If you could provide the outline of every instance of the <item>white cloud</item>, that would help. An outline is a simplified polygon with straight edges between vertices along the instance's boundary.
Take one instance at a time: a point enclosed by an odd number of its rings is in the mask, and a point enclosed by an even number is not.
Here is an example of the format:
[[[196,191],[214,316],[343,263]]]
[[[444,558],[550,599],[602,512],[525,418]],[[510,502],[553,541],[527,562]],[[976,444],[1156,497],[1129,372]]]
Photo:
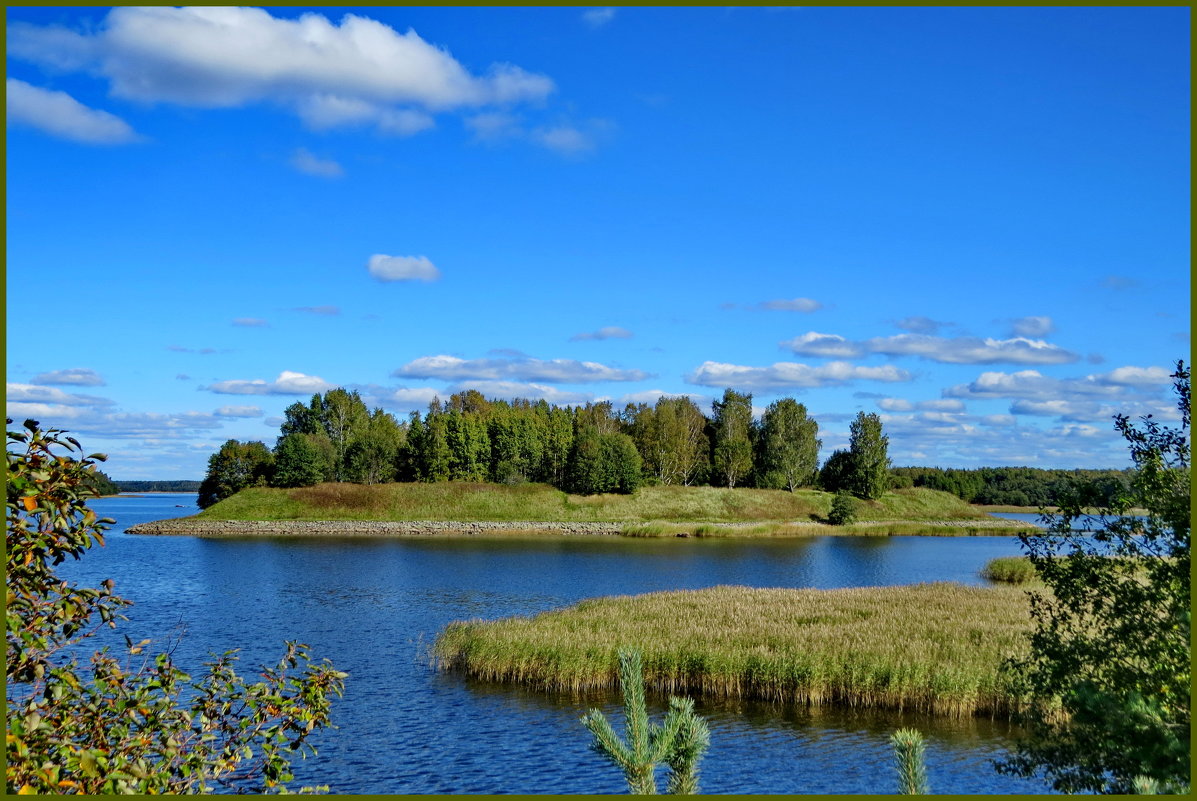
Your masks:
[[[690,399],[701,409],[709,408],[712,400],[711,396],[698,393],[683,393],[667,392],[663,390],[655,389],[622,395],[615,404],[618,408],[630,403],[636,404],[643,403],[655,405],[660,398],[678,398],[685,397]]]
[[[1075,354],[1044,341],[1019,337],[1003,340],[972,337],[945,338],[921,334],[901,334],[888,337],[877,337],[862,341],[851,341],[837,335],[809,332],[778,344],[800,355],[824,357],[855,358],[868,354],[877,354],[893,356],[916,356],[937,362],[959,364],[1015,363],[1022,364],[1056,364],[1073,362],[1080,358]]]
[[[913,402],[904,399],[884,397],[877,401],[877,406],[884,411],[899,412],[906,412],[916,410],[935,412],[956,413],[964,411],[965,406],[960,400],[952,399],[936,399]]]
[[[761,303],[758,308],[766,310],[792,311],[806,313],[810,313],[822,308],[822,304],[815,300],[807,298],[795,298],[787,300],[782,299],[766,301]]]
[[[831,334],[824,334],[812,331],[789,340],[778,343],[783,347],[787,347],[796,354],[828,358],[854,358],[864,355],[864,351],[859,344],[851,342],[842,336]]]
[[[616,9],[612,7],[604,7],[586,10],[582,15],[583,21],[594,28],[600,28],[610,23],[614,18],[616,14]]]
[[[473,132],[475,140],[490,142],[513,138],[518,138],[525,135],[521,120],[518,116],[505,112],[484,112],[465,119],[465,125]]]
[[[232,321],[232,325],[240,327],[265,327],[269,325],[265,319],[257,318],[241,317],[243,318],[236,318]],[[187,351],[188,349],[171,346],[170,350]],[[211,352],[211,349],[206,349],[200,352]]]
[[[336,316],[340,314],[340,308],[334,305],[322,305],[320,306],[315,306],[297,307],[293,310],[323,316]]]
[[[317,131],[373,125],[382,133],[398,136],[410,136],[435,127],[435,119],[426,112],[410,109],[392,109],[357,99],[325,95],[316,95],[306,99],[298,105],[297,113],[309,128]]]
[[[1042,337],[1052,333],[1055,329],[1052,319],[1046,316],[1028,316],[1013,320],[1011,324],[1011,334],[1016,337]]]
[[[276,18],[264,9],[237,7],[119,7],[111,10],[96,33],[78,34],[59,27],[16,24],[9,26],[9,55],[60,68],[88,69],[108,79],[112,96],[149,103],[164,102],[193,107],[223,108],[270,102],[292,108],[316,127],[368,121],[391,133],[409,133],[431,124],[427,112],[544,100],[555,88],[551,79],[502,62],[492,65],[485,75],[472,74],[445,49],[425,41],[412,29],[403,34],[373,19],[347,13],[337,25],[318,13],[305,13],[296,19]]]
[[[1077,397],[1125,397],[1130,391],[1162,389],[1170,383],[1169,370],[1159,367],[1124,366],[1103,374],[1091,374],[1081,378],[1056,379],[1045,376],[1035,370],[1025,370],[1012,373],[996,372],[984,372],[973,382],[957,385],[944,390],[943,395],[950,398],[979,398],[986,399],[1001,398],[1039,400],[1056,400]]]
[[[632,332],[624,328],[616,326],[609,326],[601,328],[594,332],[579,333],[570,338],[571,341],[605,340],[608,339],[627,339],[633,336]]]
[[[1107,385],[1117,385],[1137,387],[1153,387],[1170,385],[1172,381],[1171,375],[1172,370],[1161,367],[1149,367],[1123,366],[1104,374],[1096,374],[1087,376],[1085,380]]]
[[[580,405],[597,400],[592,393],[569,391],[533,382],[483,380],[454,385],[447,388],[446,392],[450,394],[475,388],[487,398],[496,398],[510,400],[516,398],[535,400],[542,399],[552,404],[561,405]]]
[[[391,376],[424,379],[435,378],[458,381],[501,381],[508,380],[559,383],[586,383],[612,381],[636,381],[651,377],[643,371],[614,368],[595,362],[562,359],[544,360],[532,358],[466,360],[446,354],[419,358],[393,371]]]
[[[344,176],[344,171],[340,164],[333,160],[327,160],[318,158],[305,148],[300,147],[294,152],[290,161],[291,165],[296,169],[307,174],[327,178],[338,178]]]
[[[368,261],[368,272],[378,280],[386,282],[417,280],[427,282],[436,281],[440,276],[440,272],[426,256],[391,256],[383,254],[374,254]]]
[[[274,382],[268,382],[260,379],[248,380],[231,380],[219,381],[202,389],[221,394],[250,395],[306,395],[324,392],[335,387],[321,378],[284,370]]]
[[[909,381],[912,377],[908,372],[889,365],[878,367],[864,367],[852,365],[846,362],[833,362],[817,367],[798,363],[780,362],[768,367],[752,367],[707,361],[684,378],[689,383],[703,386],[724,387],[764,391],[792,388],[805,388],[844,384],[856,380],[871,380],[889,382]]]
[[[1098,417],[1102,408],[1100,404],[1090,401],[1057,400],[1017,400],[1010,406],[1010,413],[1016,415],[1024,415],[1058,417],[1068,419],[1081,419],[1090,420]]]
[[[253,418],[263,416],[264,412],[260,407],[254,406],[222,406],[213,413],[218,417],[241,418]]]
[[[895,322],[895,326],[914,333],[925,334],[934,334],[939,328],[950,324],[931,319],[924,316],[916,316],[918,315],[904,318]]]
[[[959,400],[953,399],[935,399],[931,400],[919,401],[916,405],[917,409],[953,412],[959,412],[963,411],[965,407],[964,403]]]
[[[67,406],[98,407],[113,405],[114,401],[101,397],[81,394],[67,393],[57,388],[20,383],[6,383],[6,400],[8,404],[21,403],[48,404]]]
[[[589,134],[572,125],[565,124],[534,129],[530,134],[531,140],[549,149],[563,154],[572,155],[580,154],[593,150],[595,146],[594,138]]]
[[[616,127],[610,120],[598,118],[589,119],[580,124],[566,122],[528,128],[520,116],[504,111],[486,111],[465,119],[465,124],[473,133],[474,141],[492,144],[510,141],[530,142],[565,156],[578,156],[592,151]]]
[[[138,141],[142,138],[124,121],[111,113],[89,107],[77,101],[65,92],[42,89],[9,77],[6,83],[7,96],[6,101],[7,121],[25,124],[56,137],[86,144],[103,145],[125,144]]]
[[[34,384],[70,385],[81,386],[105,386],[105,380],[95,371],[89,368],[71,368],[38,374],[32,380]]]

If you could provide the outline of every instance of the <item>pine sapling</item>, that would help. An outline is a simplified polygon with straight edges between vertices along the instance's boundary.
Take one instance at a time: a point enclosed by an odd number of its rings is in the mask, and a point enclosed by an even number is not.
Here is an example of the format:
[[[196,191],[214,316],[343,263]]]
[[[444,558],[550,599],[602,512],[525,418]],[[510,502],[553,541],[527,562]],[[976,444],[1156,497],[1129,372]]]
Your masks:
[[[894,748],[896,765],[899,777],[899,794],[929,794],[924,758],[925,744],[921,733],[914,729],[900,729],[891,736],[890,741]]]
[[[623,770],[631,794],[649,795],[658,793],[654,772],[657,765],[663,762],[669,767],[668,793],[673,794],[697,794],[698,763],[709,742],[709,730],[704,720],[693,713],[693,700],[670,697],[670,710],[660,726],[650,723],[646,708],[641,657],[638,651],[620,651],[618,655],[620,679],[624,697],[626,743],[616,732],[600,710],[593,709],[580,720],[595,737],[592,748]]]

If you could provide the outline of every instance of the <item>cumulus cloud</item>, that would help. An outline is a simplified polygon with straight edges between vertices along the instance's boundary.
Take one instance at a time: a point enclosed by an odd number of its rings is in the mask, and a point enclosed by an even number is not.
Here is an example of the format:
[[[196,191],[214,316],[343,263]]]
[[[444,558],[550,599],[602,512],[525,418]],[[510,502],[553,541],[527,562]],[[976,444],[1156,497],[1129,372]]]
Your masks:
[[[113,405],[114,401],[103,397],[65,392],[53,387],[11,382],[6,384],[6,400],[9,405],[9,413],[14,414],[13,404],[49,404],[57,406],[102,407]]]
[[[327,178],[338,178],[344,176],[344,171],[340,164],[333,160],[321,159],[317,157],[305,148],[300,147],[293,153],[290,162],[293,167],[301,172],[311,175]]]
[[[475,141],[492,145],[512,141],[529,142],[566,156],[578,156],[594,150],[603,139],[609,135],[615,126],[609,119],[591,118],[582,123],[562,122],[556,124],[528,127],[520,116],[504,111],[488,111],[471,116],[465,120],[465,124],[472,132]]]
[[[407,281],[417,280],[427,282],[438,280],[441,273],[426,256],[393,256],[382,254],[374,254],[368,261],[368,271],[376,279],[384,282]]]
[[[297,307],[293,310],[322,316],[335,316],[340,314],[340,308],[334,305],[323,305],[319,306],[313,306]]]
[[[917,410],[933,413],[955,413],[962,412],[966,406],[960,400],[952,399],[936,399],[913,402],[904,399],[884,397],[877,401],[878,407],[884,411],[899,412],[906,412]]]
[[[974,381],[945,389],[942,394],[947,398],[1052,400],[1076,396],[1091,397],[1106,397],[1125,396],[1128,391],[1154,390],[1166,387],[1170,382],[1170,370],[1160,367],[1124,366],[1105,373],[1088,375],[1082,378],[1057,379],[1045,376],[1035,370],[1025,370],[1012,373],[998,372],[984,372]]]
[[[593,136],[572,125],[564,124],[533,129],[530,134],[530,139],[534,142],[556,152],[569,155],[584,153],[594,149],[596,143]]]
[[[236,318],[232,321],[232,325],[239,327],[264,327],[268,326],[268,322],[264,319],[258,318],[243,317],[241,318]],[[172,346],[171,349],[181,351],[188,351],[188,349],[180,348]],[[212,349],[203,349],[203,353],[212,352]]]
[[[239,418],[251,418],[260,417],[264,415],[263,411],[260,407],[254,406],[222,406],[213,413],[218,417]]]
[[[607,326],[599,329],[593,332],[580,333],[570,337],[571,341],[605,340],[608,339],[627,339],[633,336],[632,332],[624,328],[616,326]]]
[[[711,396],[699,393],[685,393],[667,392],[663,390],[653,389],[623,395],[615,402],[618,407],[629,403],[636,404],[645,403],[653,406],[662,398],[688,398],[701,408],[709,408],[712,399]]]
[[[432,115],[449,111],[541,102],[555,90],[552,79],[504,62],[495,63],[483,74],[473,74],[442,47],[425,41],[414,30],[398,31],[372,19],[347,13],[338,24],[314,12],[292,19],[277,17],[259,7],[118,7],[110,11],[96,31],[79,32],[55,26],[14,23],[8,26],[8,55],[64,71],[86,71],[108,80],[110,96],[143,103],[172,103],[194,108],[234,108],[257,103],[290,109],[313,128],[371,125],[383,134],[408,135],[433,127]],[[108,136],[128,136],[130,132],[111,126]]]
[[[191,107],[226,108],[266,103],[290,108],[315,127],[370,123],[385,133],[407,134],[430,126],[429,114],[448,110],[541,101],[555,90],[551,79],[506,63],[494,63],[484,75],[474,75],[445,49],[425,41],[413,29],[403,33],[372,19],[347,13],[338,24],[317,13],[305,13],[296,19],[276,18],[264,9],[239,7],[119,7],[110,11],[96,32],[78,33],[60,27],[15,23],[9,26],[8,55],[61,69],[86,69],[109,80],[111,96],[148,103],[163,102]]]
[[[1073,420],[1081,419],[1086,420],[1091,420],[1099,416],[1101,404],[1091,401],[1058,400],[1017,400],[1010,406],[1010,413],[1014,415],[1024,415],[1058,417]]]
[[[188,353],[194,353],[202,355],[211,355],[218,352],[216,349],[208,347],[197,349],[176,345],[169,345],[166,349],[173,352]],[[265,320],[258,323],[250,323],[253,324],[265,324]],[[247,320],[252,318],[239,318],[243,320]],[[233,324],[238,324],[235,320]]]
[[[829,358],[854,358],[862,356],[865,352],[859,343],[852,342],[841,336],[832,334],[824,334],[812,331],[789,340],[778,343],[783,347],[787,347],[795,353],[801,355]]]
[[[779,299],[766,301],[759,304],[757,308],[763,310],[790,311],[806,313],[810,313],[822,308],[822,304],[815,300],[803,297],[791,299]]]
[[[544,360],[532,358],[466,360],[446,354],[419,358],[393,371],[391,376],[424,379],[439,379],[457,381],[513,381],[564,383],[586,383],[612,381],[636,381],[652,377],[643,371],[614,368],[595,362],[562,359]]]
[[[95,371],[89,368],[71,368],[39,374],[33,377],[32,382],[36,384],[86,386],[105,386],[105,380]]]
[[[231,380],[219,381],[201,388],[218,394],[251,395],[307,395],[324,392],[336,386],[316,376],[309,376],[302,373],[283,370],[275,381],[269,382],[261,379],[247,380]]]
[[[616,9],[612,7],[605,7],[585,10],[582,15],[583,21],[594,28],[600,28],[610,23],[614,18],[616,14]]]
[[[113,114],[86,106],[64,92],[43,89],[9,77],[6,82],[6,110],[8,122],[24,124],[56,137],[82,143],[96,145],[119,145],[138,141],[142,138],[123,120]]]
[[[506,112],[495,111],[479,113],[466,119],[465,124],[473,133],[475,140],[485,142],[493,142],[525,136],[525,132],[521,119],[516,115]]]
[[[684,378],[689,383],[703,386],[724,387],[765,391],[772,390],[819,387],[844,384],[857,380],[868,380],[888,382],[911,381],[912,375],[891,365],[876,367],[862,367],[839,361],[816,367],[798,363],[780,362],[768,367],[754,367],[707,361]]]
[[[1027,316],[1011,321],[1011,335],[1017,337],[1042,337],[1051,333],[1056,329],[1052,320],[1049,316]]]
[[[517,398],[533,400],[544,400],[552,404],[566,406],[583,404],[597,400],[592,393],[563,390],[555,387],[533,382],[483,380],[449,386],[445,391],[451,394],[464,391],[468,389],[476,389],[486,397],[510,400]]]
[[[945,322],[937,321],[927,317],[915,315],[904,318],[895,322],[896,327],[915,333],[922,334],[935,334],[941,327],[951,325]]]
[[[1024,364],[1057,364],[1078,361],[1078,355],[1045,341],[1020,337],[1002,340],[988,338],[966,337],[947,338],[921,334],[903,334],[887,337],[877,337],[861,341],[852,341],[838,335],[809,332],[778,344],[800,355],[839,358],[857,358],[872,354],[892,356],[915,356],[942,363],[965,364],[1011,363]]]

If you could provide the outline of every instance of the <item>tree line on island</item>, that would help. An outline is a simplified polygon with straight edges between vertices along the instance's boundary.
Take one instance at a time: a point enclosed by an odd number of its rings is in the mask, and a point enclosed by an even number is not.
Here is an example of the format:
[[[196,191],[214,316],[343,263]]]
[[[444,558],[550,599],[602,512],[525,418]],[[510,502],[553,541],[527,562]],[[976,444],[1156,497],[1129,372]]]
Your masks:
[[[357,392],[337,388],[287,407],[273,451],[262,442],[229,440],[212,456],[198,495],[202,509],[249,486],[300,487],[326,482],[381,483],[397,481],[459,481],[513,484],[539,481],[576,494],[631,493],[644,484],[739,486],[795,490],[808,485],[848,491],[865,498],[878,497],[887,487],[888,469],[887,444],[878,415],[861,413],[854,422],[851,448],[833,454],[832,472],[820,473],[818,425],[801,403],[787,397],[770,404],[759,421],[753,419],[752,396],[727,389],[707,417],[689,397],[662,397],[654,404],[627,404],[621,411],[608,401],[572,407],[556,406],[545,401],[488,399],[475,389],[452,394],[446,403],[435,398],[424,415],[414,411],[404,423],[380,408],[369,410]]]
[[[566,407],[525,399],[488,399],[475,389],[452,394],[445,403],[435,398],[424,415],[414,412],[403,422],[381,408],[369,409],[356,391],[337,388],[287,407],[274,449],[258,441],[228,440],[209,460],[207,473],[198,490],[201,509],[250,486],[293,488],[328,482],[375,483],[457,481],[515,484],[538,481],[576,494],[631,493],[643,485],[705,485],[795,490],[806,486],[872,500],[892,489],[922,486],[949,492],[969,502],[1029,506],[1056,504],[1060,492],[1077,478],[1095,479],[1105,501],[1125,487],[1127,472],[1111,470],[1072,471],[1025,468],[985,468],[970,470],[891,466],[880,416],[860,411],[850,425],[849,448],[835,451],[820,465],[819,427],[804,405],[787,396],[769,405],[759,420],[753,420],[752,395],[728,389],[712,405],[709,417],[690,398],[661,396],[655,404],[630,403],[619,410],[609,401]]]

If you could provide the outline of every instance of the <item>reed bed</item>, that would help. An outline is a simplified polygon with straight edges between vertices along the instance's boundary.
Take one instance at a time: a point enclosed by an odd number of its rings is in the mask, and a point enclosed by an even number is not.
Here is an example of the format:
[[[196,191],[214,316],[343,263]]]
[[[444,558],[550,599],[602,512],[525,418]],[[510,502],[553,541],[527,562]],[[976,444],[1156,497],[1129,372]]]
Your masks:
[[[804,589],[763,589],[735,586],[590,599],[567,608],[533,616],[451,623],[439,636],[433,648],[438,665],[482,680],[526,685],[537,689],[580,693],[618,686],[616,651],[621,648],[638,648],[643,654],[646,682],[654,691],[731,698],[753,698],[804,705],[835,704],[857,707],[881,707],[963,717],[982,714],[1005,718],[1018,707],[1017,699],[998,670],[1003,657],[1021,652],[1030,628],[1026,595],[1013,587],[976,588],[950,582],[909,586],[826,590]]]
[[[1033,565],[1027,557],[1019,556],[1017,557],[1001,557],[990,560],[981,571],[982,576],[993,581],[1005,582],[1015,584],[1023,584],[1037,581],[1037,574]]]

